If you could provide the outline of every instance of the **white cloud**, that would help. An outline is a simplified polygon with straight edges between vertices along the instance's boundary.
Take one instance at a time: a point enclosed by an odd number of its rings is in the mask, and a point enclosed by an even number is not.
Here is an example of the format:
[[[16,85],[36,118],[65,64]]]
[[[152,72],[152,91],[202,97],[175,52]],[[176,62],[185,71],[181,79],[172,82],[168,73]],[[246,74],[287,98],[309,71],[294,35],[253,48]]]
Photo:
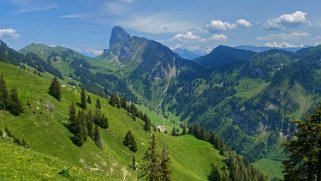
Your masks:
[[[308,22],[306,17],[307,15],[307,13],[301,11],[297,11],[291,14],[285,14],[278,17],[274,19],[269,19],[264,25],[265,28],[268,29],[277,29],[275,30],[282,29],[291,28],[296,27],[300,25]]]
[[[56,3],[54,3],[48,0],[9,0],[11,3],[21,8],[19,10],[13,14],[19,14],[37,12],[41,12],[50,10],[58,7],[58,4]]]
[[[220,20],[212,20],[209,25],[208,23],[207,26],[206,26],[210,32],[217,32],[229,30],[233,29],[237,27],[236,24],[231,23],[227,22],[224,22]]]
[[[16,30],[12,29],[13,28],[9,28],[7,29],[0,29],[0,38],[9,39],[16,39],[21,35],[17,34]]]
[[[84,50],[87,54],[88,53],[95,56],[101,55],[103,52],[103,50],[97,50],[89,48],[87,48]]]
[[[107,14],[116,15],[121,15],[125,13],[126,12],[126,8],[128,5],[129,4],[133,2],[133,0],[109,0],[111,1],[107,1],[104,5],[105,10]]]
[[[207,23],[206,27],[208,30],[208,31],[213,33],[225,31],[230,30],[237,28],[249,28],[253,25],[252,24],[251,22],[244,19],[240,19],[235,22],[236,23],[225,22],[221,20],[212,20],[208,25]]]
[[[189,22],[177,21],[167,15],[163,13],[158,13],[160,14],[155,14],[147,16],[134,16],[133,18],[117,23],[120,25],[126,28],[128,28],[141,32],[156,34],[167,33],[179,33],[189,31],[194,27],[198,27]]]
[[[87,14],[66,14],[68,15],[63,15],[59,17],[61,18],[83,18],[87,16]]]
[[[239,28],[248,28],[252,26],[252,23],[251,22],[244,19],[240,19],[236,21],[236,23]]]
[[[207,39],[210,41],[227,41],[228,39],[228,37],[223,34],[215,34],[211,36]]]
[[[268,42],[264,44],[266,45],[264,46],[275,48],[290,48],[303,47],[303,45],[298,46],[285,42]]]
[[[259,40],[269,41],[272,40],[279,40],[281,39],[286,40],[297,39],[306,38],[310,36],[310,34],[305,32],[298,31],[298,32],[287,33],[286,35],[286,33],[278,34],[271,34],[264,36],[260,36],[255,39]]]
[[[190,31],[189,31],[185,34],[176,34],[173,38],[174,40],[183,41],[195,41],[203,42],[207,41],[199,36],[195,35]]]

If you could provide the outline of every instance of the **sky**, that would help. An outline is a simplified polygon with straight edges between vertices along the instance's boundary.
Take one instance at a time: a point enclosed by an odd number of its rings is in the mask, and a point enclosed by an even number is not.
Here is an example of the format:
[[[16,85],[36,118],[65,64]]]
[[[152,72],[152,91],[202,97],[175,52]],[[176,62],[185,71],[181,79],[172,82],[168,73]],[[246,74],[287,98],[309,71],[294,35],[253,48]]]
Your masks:
[[[295,47],[312,46],[321,44],[321,1],[314,0],[196,0],[0,0],[0,40],[4,41],[11,47],[18,50],[31,43],[42,43],[52,46],[58,45],[70,48],[83,53],[99,54],[104,49],[108,48],[111,29],[118,24],[133,36],[139,36],[158,41],[171,48],[185,48],[191,50],[201,50],[208,51],[219,45],[235,46],[242,45],[248,45],[278,47]]]

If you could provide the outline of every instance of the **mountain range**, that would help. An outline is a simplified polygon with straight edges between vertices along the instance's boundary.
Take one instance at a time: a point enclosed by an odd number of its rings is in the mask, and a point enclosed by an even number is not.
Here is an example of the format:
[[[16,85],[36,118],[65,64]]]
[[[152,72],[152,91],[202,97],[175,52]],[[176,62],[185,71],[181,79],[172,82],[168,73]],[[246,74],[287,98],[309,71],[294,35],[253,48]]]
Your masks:
[[[0,59],[8,63],[21,66],[26,65],[58,76],[68,84],[79,86],[99,95],[104,96],[109,96],[114,92],[148,108],[172,122],[179,120],[181,124],[194,125],[199,125],[207,130],[215,133],[233,150],[240,154],[247,160],[272,177],[282,178],[280,163],[285,157],[280,144],[295,131],[293,121],[299,119],[308,112],[320,101],[321,77],[320,72],[321,46],[310,47],[297,50],[272,49],[241,47],[218,46],[209,53],[190,60],[186,60],[190,55],[184,56],[155,41],[143,37],[131,36],[122,27],[116,26],[112,30],[108,49],[100,56],[93,58],[86,57],[70,49],[59,47],[51,47],[39,44],[31,44],[17,52],[9,48],[1,41]],[[272,168],[279,171],[271,173]]]

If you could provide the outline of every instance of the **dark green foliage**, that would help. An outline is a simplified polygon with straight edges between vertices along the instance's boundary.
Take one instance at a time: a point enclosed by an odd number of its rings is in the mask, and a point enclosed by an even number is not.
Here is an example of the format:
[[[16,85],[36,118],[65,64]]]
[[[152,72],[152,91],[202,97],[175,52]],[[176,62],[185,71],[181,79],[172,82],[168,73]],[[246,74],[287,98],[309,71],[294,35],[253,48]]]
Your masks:
[[[129,149],[133,152],[137,152],[137,146],[136,141],[134,135],[130,132],[132,131],[128,131],[125,136],[123,143],[125,146],[129,147]]]
[[[70,174],[69,168],[64,168],[58,173],[61,175],[64,177],[70,178],[68,177],[72,176]]]
[[[137,166],[136,159],[134,155],[133,154],[131,167],[135,172],[137,168]]]
[[[100,111],[98,108],[95,111],[95,112],[93,120],[94,123],[101,128],[107,129],[109,126],[109,124],[107,116],[106,117],[103,113],[102,115]]]
[[[179,129],[174,127],[173,128],[171,134],[173,136],[179,136]]]
[[[120,107],[126,109],[127,109],[127,101],[125,97],[120,97]]]
[[[230,173],[230,174],[229,178],[233,181],[246,181],[250,180],[257,181],[263,181],[268,180],[268,178],[257,170],[251,165],[249,164],[242,158],[235,153],[229,148],[225,145],[223,141],[216,136],[213,132],[210,132],[204,129],[197,125],[191,125],[189,128],[189,133],[194,135],[197,139],[200,139],[206,141],[210,143],[221,152],[219,153],[223,155],[228,158],[226,160],[226,164]],[[221,174],[221,178],[225,180],[226,175]]]
[[[23,111],[22,103],[21,102],[19,98],[18,99],[18,94],[16,89],[14,88],[12,88],[10,92],[10,99],[9,106],[9,110],[12,114],[17,116],[21,114]]]
[[[146,132],[150,132],[150,130],[151,122],[149,118],[145,113],[143,117],[142,118],[142,119],[144,122],[144,129]]]
[[[9,96],[6,84],[6,82],[3,75],[1,75],[0,78],[0,109],[2,110],[6,110],[9,104]]]
[[[94,131],[94,139],[95,143],[99,148],[103,148],[103,145],[101,140],[101,136],[100,135],[98,126],[96,124]]]
[[[211,181],[222,181],[222,177],[220,171],[215,164],[212,164],[211,167],[211,171],[209,175],[208,176],[208,180]]]
[[[6,82],[3,75],[1,75],[0,78],[0,110],[7,110],[14,115],[18,116],[19,115],[23,112],[23,109],[22,104],[18,96],[18,92],[17,92],[16,88],[12,88],[8,94],[8,92],[6,84]]]
[[[25,148],[30,148],[30,146],[24,138],[22,140],[14,135],[6,126],[4,133],[10,138],[12,138],[14,143]],[[0,137],[4,136],[2,135],[3,133],[1,133]],[[2,130],[0,131],[2,132]]]
[[[76,122],[75,131],[73,139],[74,143],[78,146],[82,146],[85,141],[86,141],[87,137],[87,130],[86,119],[85,114],[83,110],[82,110],[78,112],[77,120]]]
[[[72,104],[69,108],[69,124],[68,124],[70,132],[72,133],[76,133],[77,119],[77,111],[74,103],[72,103]]]
[[[89,111],[87,115],[87,128],[88,136],[91,138],[93,138],[93,130],[94,132],[93,127],[93,116],[91,111]]]
[[[91,104],[91,97],[88,95],[87,99],[87,103],[90,104]]]
[[[170,165],[171,163],[169,155],[169,151],[165,149],[163,149],[161,153],[160,165],[161,173],[161,180],[164,181],[171,181],[172,179],[171,174],[172,174]]]
[[[97,109],[101,109],[101,104],[99,98],[97,98],[96,103],[95,105]]]
[[[146,180],[151,181],[159,181],[161,177],[160,158],[157,148],[156,138],[154,134],[152,134],[151,141],[150,141],[148,149],[146,151],[143,156],[144,163],[142,168],[143,174],[141,177],[142,177],[146,176]]]
[[[288,159],[283,162],[284,168],[284,180],[288,181],[293,180],[314,180],[321,181],[321,104],[317,109],[315,109],[313,113],[307,116],[301,121],[296,121],[297,127],[297,131],[295,134],[293,139],[289,141],[284,145],[285,151],[289,153]]]
[[[86,109],[86,101],[87,103],[86,98],[86,93],[84,89],[81,89],[80,97],[81,99],[80,107],[83,109]]]
[[[109,100],[110,105],[115,106],[121,107],[120,106],[120,101],[118,96],[117,93],[114,92],[114,94],[113,92],[110,98],[110,102]]]
[[[57,77],[54,77],[49,88],[49,89],[48,93],[54,97],[58,100],[60,101],[61,99],[61,86],[59,81]]]

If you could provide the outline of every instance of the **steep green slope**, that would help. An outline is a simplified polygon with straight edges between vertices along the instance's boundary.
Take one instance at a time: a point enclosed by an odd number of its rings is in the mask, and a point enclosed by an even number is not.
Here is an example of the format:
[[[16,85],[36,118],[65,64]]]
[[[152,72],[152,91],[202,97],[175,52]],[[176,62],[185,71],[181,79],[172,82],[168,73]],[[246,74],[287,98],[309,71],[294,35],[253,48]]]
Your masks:
[[[0,128],[4,129],[6,126],[17,137],[26,139],[31,146],[32,154],[48,155],[48,157],[61,160],[48,174],[64,169],[62,166],[71,167],[76,167],[84,171],[84,176],[89,175],[108,175],[106,179],[112,178],[116,179],[135,180],[137,175],[129,166],[132,158],[132,154],[122,143],[124,137],[127,131],[131,130],[135,137],[138,144],[138,152],[135,154],[139,165],[141,162],[142,155],[146,149],[149,141],[149,134],[143,131],[143,122],[138,119],[135,123],[125,110],[116,108],[109,105],[106,99],[100,98],[103,108],[102,112],[106,114],[109,120],[110,127],[106,130],[100,129],[102,137],[104,148],[100,150],[90,139],[81,147],[75,146],[70,139],[72,135],[64,125],[67,123],[68,115],[68,108],[72,102],[79,102],[79,89],[73,87],[66,84],[62,80],[62,101],[59,102],[49,95],[47,92],[52,76],[45,74],[41,77],[34,74],[32,70],[28,71],[22,70],[8,64],[0,63],[0,72],[5,76],[8,86],[17,88],[26,111],[21,115],[17,117],[13,116],[7,112],[0,112]],[[224,166],[224,157],[208,143],[198,140],[191,136],[174,137],[158,133],[157,138],[161,148],[168,148],[171,154],[173,175],[174,180],[205,180],[210,170],[210,164],[214,162],[220,166]],[[51,104],[55,108],[51,111],[46,109],[45,104]],[[17,170],[24,170],[23,166],[28,159],[21,159],[23,163]],[[94,101],[98,98],[96,95],[89,94]],[[94,104],[88,106],[88,109],[94,110]],[[14,162],[20,159],[12,157],[10,161]],[[25,155],[21,153],[21,157],[28,157],[28,151]],[[7,155],[10,150],[5,153],[2,157]],[[27,179],[34,178],[27,175]],[[41,162],[38,164],[50,164]],[[28,102],[31,106],[26,106]]]

